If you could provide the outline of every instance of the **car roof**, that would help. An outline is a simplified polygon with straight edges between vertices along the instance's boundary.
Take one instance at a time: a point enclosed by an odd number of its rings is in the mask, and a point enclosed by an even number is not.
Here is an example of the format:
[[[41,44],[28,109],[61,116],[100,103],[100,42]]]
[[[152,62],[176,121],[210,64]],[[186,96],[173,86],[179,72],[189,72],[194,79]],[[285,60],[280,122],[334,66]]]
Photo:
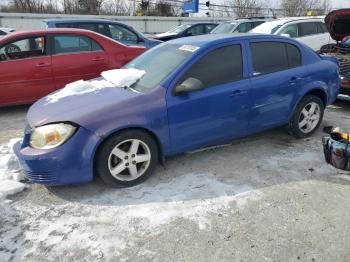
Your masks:
[[[52,28],[48,29],[37,30],[25,31],[17,31],[10,34],[1,39],[1,41],[3,41],[10,38],[24,37],[33,35],[48,34],[73,34],[77,33],[90,34],[96,34],[101,35],[92,31],[81,29],[74,29],[56,28],[50,29]]]
[[[267,23],[276,22],[280,22],[280,24],[282,24],[297,21],[308,21],[306,20],[315,21],[322,21],[324,20],[324,16],[317,16],[313,17],[288,17],[280,18],[265,22]]]
[[[127,26],[126,24],[113,20],[104,19],[88,18],[81,19],[79,18],[60,18],[58,19],[48,19],[44,20],[44,22],[49,23],[70,23],[79,22],[83,23],[87,22],[98,23],[112,23],[125,25]]]
[[[172,44],[185,45],[193,45],[203,47],[208,45],[217,44],[223,43],[236,40],[248,40],[255,39],[278,40],[290,40],[290,39],[282,36],[266,34],[241,33],[236,33],[238,34],[207,34],[203,35],[180,38],[168,41],[168,43]]]

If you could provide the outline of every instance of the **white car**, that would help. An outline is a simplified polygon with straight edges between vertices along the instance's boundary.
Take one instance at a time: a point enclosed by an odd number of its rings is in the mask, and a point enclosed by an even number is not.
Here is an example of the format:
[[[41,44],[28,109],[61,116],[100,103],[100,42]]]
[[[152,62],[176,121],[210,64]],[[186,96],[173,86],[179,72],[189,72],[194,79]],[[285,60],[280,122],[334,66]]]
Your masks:
[[[1,28],[0,26],[0,38],[4,36],[13,32],[15,32],[15,29],[9,28]]]
[[[315,18],[307,17],[294,17],[289,18],[283,18],[264,23],[254,28],[249,32],[256,33],[263,33],[268,34],[281,35],[291,37],[307,45],[316,51],[319,51],[323,45],[330,44],[335,42],[331,37],[325,25],[323,17],[313,17]]]

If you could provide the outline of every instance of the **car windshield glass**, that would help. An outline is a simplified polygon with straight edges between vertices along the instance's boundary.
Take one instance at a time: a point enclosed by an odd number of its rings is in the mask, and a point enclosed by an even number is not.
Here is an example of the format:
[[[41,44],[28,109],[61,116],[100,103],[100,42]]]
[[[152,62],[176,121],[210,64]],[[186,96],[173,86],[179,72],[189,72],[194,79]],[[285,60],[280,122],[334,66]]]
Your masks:
[[[151,49],[127,64],[124,68],[133,68],[146,71],[145,75],[132,86],[130,87],[133,89],[140,92],[146,92],[158,86],[163,80],[189,57],[198,49],[198,47],[187,45],[162,44]]]
[[[283,25],[283,21],[272,21],[270,22],[266,22],[252,29],[250,32],[255,33],[272,34],[273,34]]]
[[[238,23],[232,22],[224,22],[220,24],[209,33],[211,33],[215,34],[224,33],[229,33],[233,32],[236,27]]]
[[[190,25],[180,25],[178,26],[177,26],[173,28],[166,32],[169,33],[179,33],[190,27]]]

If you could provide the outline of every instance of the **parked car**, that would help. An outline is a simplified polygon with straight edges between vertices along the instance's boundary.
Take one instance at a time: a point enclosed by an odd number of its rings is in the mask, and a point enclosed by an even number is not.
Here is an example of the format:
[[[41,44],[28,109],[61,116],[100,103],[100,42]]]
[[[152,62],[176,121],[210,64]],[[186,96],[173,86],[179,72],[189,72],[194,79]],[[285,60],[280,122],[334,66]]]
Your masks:
[[[138,32],[132,27],[122,23],[110,20],[100,19],[50,19],[45,21],[47,28],[77,28],[81,29],[90,30],[99,33],[122,43],[126,45],[136,45],[143,46],[147,48],[151,48],[162,42],[155,39],[145,37],[144,35]]]
[[[334,55],[338,59],[339,63],[339,68],[342,81],[340,86],[340,90],[339,95],[345,95],[350,96],[350,27],[348,26],[350,22],[350,9],[341,9],[330,12],[326,17],[325,22],[331,37],[338,43],[325,45],[321,49],[322,54]]]
[[[99,76],[102,71],[114,68],[119,68],[137,56],[145,51],[145,47],[130,47],[91,31],[74,29],[47,29],[49,30],[30,31],[13,33],[0,39],[0,106],[23,104],[28,104],[60,88],[73,81],[81,79],[90,79]]]
[[[218,24],[216,23],[198,23],[194,24],[184,24],[176,26],[172,28],[168,31],[167,32],[155,35],[155,37],[153,38],[163,41],[167,41],[173,39],[190,36],[194,36],[206,34],[210,33]]]
[[[247,19],[237,19],[235,20],[222,22],[210,32],[211,34],[228,33],[245,33],[265,22],[270,20],[272,19],[264,18],[251,18]]]
[[[30,108],[27,116],[29,125],[25,131],[24,141],[15,144],[14,149],[30,180],[48,185],[59,185],[92,181],[94,172],[108,184],[115,185],[132,186],[144,180],[151,175],[158,162],[171,155],[245,136],[279,126],[287,126],[290,133],[301,138],[311,135],[321,124],[325,107],[337,98],[340,83],[337,61],[332,57],[321,57],[303,44],[292,39],[280,36],[247,34],[231,35],[209,35],[176,39],[153,48],[126,65],[124,69],[146,72],[139,80],[127,88],[114,87],[101,89],[97,92],[84,92],[79,95],[66,96],[55,102],[51,102],[51,96],[41,99]]]
[[[293,38],[307,45],[316,51],[319,51],[322,46],[330,43],[334,42],[330,36],[324,23],[323,18],[319,17],[315,18],[309,17],[298,17],[296,18],[285,18],[279,19],[262,24],[254,28],[249,32],[256,33],[263,33],[268,34],[281,35]]]
[[[15,32],[15,29],[11,28],[8,28],[0,27],[0,38],[4,37],[4,36],[9,34]]]

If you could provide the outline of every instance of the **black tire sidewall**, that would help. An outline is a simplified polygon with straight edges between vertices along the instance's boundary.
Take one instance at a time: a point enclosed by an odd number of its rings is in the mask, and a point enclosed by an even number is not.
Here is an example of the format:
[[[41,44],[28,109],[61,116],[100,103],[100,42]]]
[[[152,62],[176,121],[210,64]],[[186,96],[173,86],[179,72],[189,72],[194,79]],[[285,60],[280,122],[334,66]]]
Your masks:
[[[289,133],[297,138],[304,138],[309,136],[313,134],[318,129],[322,122],[324,113],[324,104],[322,100],[317,96],[311,95],[307,95],[299,102],[288,125]],[[307,133],[302,132],[299,127],[299,119],[301,112],[307,104],[311,103],[312,102],[316,102],[319,106],[321,111],[321,115],[319,121],[317,125],[311,132]]]
[[[114,187],[127,187],[136,185],[142,182],[148,178],[153,172],[158,162],[158,147],[156,142],[151,135],[146,132],[138,130],[127,130],[113,135],[108,138],[99,148],[96,154],[94,168],[97,175],[107,184]],[[112,176],[109,170],[108,166],[108,162],[109,156],[114,147],[120,143],[129,139],[137,139],[142,141],[149,147],[151,155],[151,161],[148,168],[144,174],[138,178],[134,180],[130,181],[125,181],[119,180]]]

